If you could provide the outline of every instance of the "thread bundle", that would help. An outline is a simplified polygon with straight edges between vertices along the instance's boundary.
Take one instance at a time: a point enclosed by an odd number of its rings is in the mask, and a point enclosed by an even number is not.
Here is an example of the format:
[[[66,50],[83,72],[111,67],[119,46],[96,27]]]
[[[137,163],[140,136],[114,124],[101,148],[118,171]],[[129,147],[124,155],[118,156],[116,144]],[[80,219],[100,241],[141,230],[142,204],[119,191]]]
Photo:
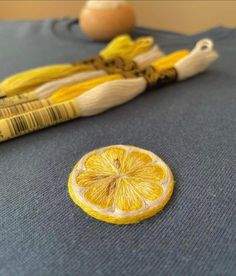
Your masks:
[[[97,114],[110,108],[121,104],[130,100],[146,90],[149,82],[153,85],[157,85],[175,81],[183,80],[203,71],[219,56],[213,48],[213,41],[206,39],[198,42],[195,47],[190,53],[182,51],[182,57],[177,59],[171,66],[170,57],[159,61],[159,65],[161,69],[155,68],[156,63],[143,70],[138,70],[131,72],[125,72],[124,74],[116,75],[115,80],[105,82],[91,89],[71,100],[66,101],[47,107],[40,108],[36,110],[11,117],[6,119],[0,120],[0,130],[2,134],[0,141],[3,141],[12,138],[37,130],[62,122],[83,116],[89,116]],[[133,77],[130,79],[124,79],[123,75]]]
[[[103,83],[114,80],[123,79],[127,76],[128,78],[130,73],[124,72],[121,74],[117,74],[101,76],[88,81],[68,86],[65,86],[59,89],[54,91],[54,93],[46,100],[42,100],[34,101],[27,103],[20,104],[0,109],[0,118],[3,118],[22,113],[28,111],[34,110],[34,109],[47,106],[65,101],[70,100],[81,95],[87,91]],[[186,50],[180,50],[182,51],[177,51],[156,61],[152,65],[154,70],[158,71],[159,73],[169,68],[173,67],[176,62],[185,56],[190,52]]]
[[[64,64],[52,65],[34,69],[19,73],[13,76],[6,79],[0,83],[0,96],[11,96],[31,91],[35,89],[40,85],[55,79],[61,78],[75,73],[94,70],[94,66],[85,62],[78,62],[74,64]],[[152,48],[154,42],[152,37],[142,37],[134,41],[127,35],[121,35],[116,38],[110,42],[106,48],[102,50],[99,54],[102,58],[106,60],[113,59],[117,57],[132,59],[136,56],[146,52]]]
[[[75,74],[71,74],[67,77],[54,80],[46,83],[39,86],[31,92],[23,93],[19,93],[15,96],[8,97],[0,100],[0,108],[28,102],[39,99],[44,99],[50,96],[55,90],[68,85],[85,81],[114,72],[118,70],[126,70],[127,64],[130,68],[130,64],[135,65],[135,68],[143,68],[148,65],[153,61],[163,56],[164,54],[157,45],[153,45],[153,39],[150,37],[144,37],[137,39],[134,43],[126,34],[113,40],[101,53],[101,55],[91,59],[91,58],[83,62],[78,62],[82,65],[81,69],[85,65],[93,69],[92,71],[80,72]],[[13,86],[22,92],[24,87],[36,82],[31,75],[34,73],[36,79],[43,80],[42,76],[47,69],[48,68],[39,68],[18,74],[3,81],[0,85],[0,92],[1,90],[1,86],[5,86],[5,90],[10,94],[10,90]],[[16,82],[16,78],[21,78],[21,82]],[[112,64],[112,67],[106,66]],[[54,66],[49,66],[47,67],[51,68]],[[97,69],[99,65],[100,70]],[[100,63],[97,62],[99,59]]]

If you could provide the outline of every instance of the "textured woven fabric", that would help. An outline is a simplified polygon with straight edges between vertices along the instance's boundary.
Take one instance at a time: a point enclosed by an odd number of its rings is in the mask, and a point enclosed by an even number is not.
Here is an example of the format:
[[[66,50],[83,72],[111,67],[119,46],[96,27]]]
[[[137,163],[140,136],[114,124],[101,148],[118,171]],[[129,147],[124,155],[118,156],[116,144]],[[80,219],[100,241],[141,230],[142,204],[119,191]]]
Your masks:
[[[167,52],[183,48],[192,48],[199,38],[212,37],[221,57],[207,72],[189,80],[146,92],[129,103],[94,117],[83,118],[58,126],[0,144],[0,275],[58,275],[233,275],[236,271],[236,220],[235,216],[236,204],[235,167],[236,131],[236,30],[221,27],[193,36],[188,36],[139,28],[135,29],[135,36],[146,35],[153,35],[162,48]],[[150,219],[136,225],[122,226],[111,225],[90,218],[72,202],[67,193],[67,178],[74,164],[86,152],[101,147],[119,143],[130,144],[148,149],[159,155],[168,163],[173,170],[176,182],[174,195],[164,211]],[[70,62],[96,54],[106,44],[90,42],[80,31],[75,20],[65,19],[57,21],[12,22],[0,21],[0,78],[32,67],[62,62]]]

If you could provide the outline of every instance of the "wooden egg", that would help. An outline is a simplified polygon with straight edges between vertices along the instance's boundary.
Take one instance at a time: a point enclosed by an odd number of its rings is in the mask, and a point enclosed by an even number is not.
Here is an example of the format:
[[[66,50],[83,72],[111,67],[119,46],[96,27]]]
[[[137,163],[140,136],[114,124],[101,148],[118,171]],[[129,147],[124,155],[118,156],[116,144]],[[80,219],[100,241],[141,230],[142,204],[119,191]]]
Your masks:
[[[82,10],[80,14],[80,26],[83,32],[93,39],[98,40],[109,40],[120,34],[129,33],[131,32],[135,25],[135,17],[134,8],[125,1],[96,1],[87,1],[86,5]]]

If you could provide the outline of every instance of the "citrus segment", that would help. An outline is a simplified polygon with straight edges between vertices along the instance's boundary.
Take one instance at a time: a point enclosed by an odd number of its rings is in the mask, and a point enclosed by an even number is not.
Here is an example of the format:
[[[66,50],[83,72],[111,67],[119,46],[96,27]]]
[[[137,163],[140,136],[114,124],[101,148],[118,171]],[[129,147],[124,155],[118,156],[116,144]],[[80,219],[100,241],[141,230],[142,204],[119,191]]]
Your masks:
[[[146,199],[150,201],[153,201],[162,196],[163,190],[161,186],[153,182],[141,182],[139,178],[138,180],[130,177],[129,182],[139,194],[141,196]]]
[[[90,156],[89,156],[87,160],[85,162],[85,167],[86,169],[98,172],[107,174],[111,174],[114,172],[114,168],[101,156],[103,155],[98,154],[94,154]]]
[[[96,173],[98,172],[90,171],[82,171],[77,177],[76,179],[79,186],[82,187],[87,187],[92,186],[92,185],[104,180],[110,176],[108,175],[104,175]]]
[[[103,208],[108,208],[112,206],[114,201],[114,197],[116,185],[116,179],[113,177],[108,177],[101,180],[100,180],[95,184],[88,188],[84,195],[85,199],[96,206]]]
[[[125,156],[126,153],[124,149],[118,148],[110,148],[106,150],[105,150],[103,155],[110,163],[111,164],[117,169],[118,169],[122,170],[123,166],[123,164]]]
[[[148,181],[146,182],[153,181],[158,181],[162,180],[165,176],[165,173],[163,169],[158,165],[146,165],[148,166],[144,166],[137,168],[138,169],[132,171],[129,175],[129,176],[142,179],[142,181]]]
[[[127,172],[131,172],[133,170],[148,164],[148,163],[152,162],[152,158],[147,154],[142,152],[133,151],[135,152],[130,152],[127,157],[124,170]]]
[[[125,211],[131,211],[140,209],[142,206],[142,201],[140,197],[132,185],[129,185],[125,180],[121,180],[119,186],[116,197],[116,205],[120,210]]]

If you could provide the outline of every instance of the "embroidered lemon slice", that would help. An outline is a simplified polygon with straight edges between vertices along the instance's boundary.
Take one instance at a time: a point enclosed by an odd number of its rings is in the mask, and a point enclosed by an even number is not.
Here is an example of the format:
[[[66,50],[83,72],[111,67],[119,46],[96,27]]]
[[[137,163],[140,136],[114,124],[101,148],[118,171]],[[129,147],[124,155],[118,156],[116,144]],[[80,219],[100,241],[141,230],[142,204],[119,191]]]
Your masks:
[[[73,201],[91,216],[97,219],[111,223],[118,224],[127,224],[136,223],[144,219],[151,217],[163,208],[169,200],[172,194],[174,186],[174,182],[172,173],[169,167],[156,155],[149,151],[132,146],[116,145],[103,148],[90,152],[81,158],[76,165],[70,175],[69,182],[69,193]]]

